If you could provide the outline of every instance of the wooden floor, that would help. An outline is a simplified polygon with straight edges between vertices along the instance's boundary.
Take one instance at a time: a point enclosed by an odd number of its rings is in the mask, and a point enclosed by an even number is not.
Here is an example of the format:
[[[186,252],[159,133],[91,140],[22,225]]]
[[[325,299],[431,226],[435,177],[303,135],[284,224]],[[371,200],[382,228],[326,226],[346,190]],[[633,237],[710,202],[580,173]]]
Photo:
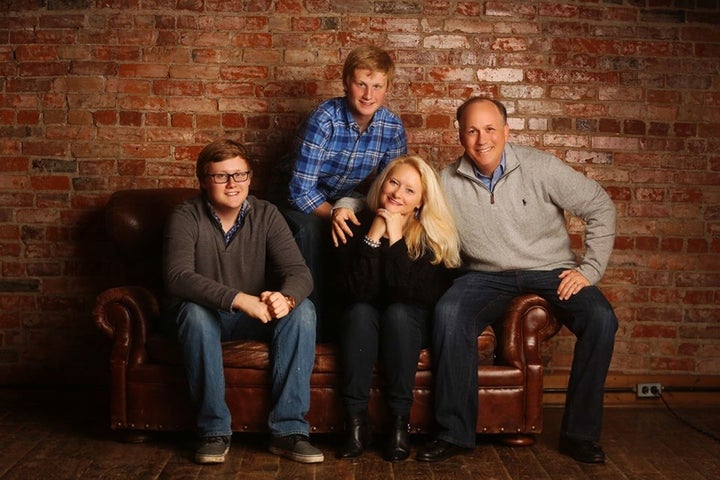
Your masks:
[[[341,461],[334,459],[334,451],[339,439],[335,435],[313,436],[313,442],[325,452],[326,461],[322,464],[304,465],[276,457],[266,451],[267,435],[235,434],[227,463],[213,466],[199,466],[191,462],[193,438],[190,433],[164,434],[145,444],[127,444],[116,441],[107,427],[106,400],[104,392],[90,391],[60,392],[34,389],[21,391],[0,388],[0,480],[63,479],[319,479],[337,480],[408,479],[598,479],[687,480],[720,478],[720,408],[634,408],[610,407],[606,409],[602,442],[607,455],[607,463],[601,466],[580,464],[556,452],[561,409],[546,408],[545,429],[534,446],[515,448],[496,445],[490,439],[480,438],[474,452],[434,464],[421,463],[413,460],[392,464],[382,460],[377,450],[372,450],[356,461]],[[413,437],[414,449],[425,439]],[[687,425],[684,420],[710,434],[705,434]]]

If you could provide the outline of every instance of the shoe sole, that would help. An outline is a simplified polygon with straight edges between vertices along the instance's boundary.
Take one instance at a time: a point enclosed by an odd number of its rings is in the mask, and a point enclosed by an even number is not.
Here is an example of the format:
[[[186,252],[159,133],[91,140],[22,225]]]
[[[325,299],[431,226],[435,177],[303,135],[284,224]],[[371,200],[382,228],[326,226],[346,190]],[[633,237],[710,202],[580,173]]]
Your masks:
[[[216,455],[209,455],[205,454],[201,455],[195,455],[194,461],[199,464],[213,464],[224,463],[227,453],[226,451],[225,453]]]
[[[301,463],[320,463],[324,461],[324,455],[321,453],[313,455],[303,455],[291,452],[277,447],[271,446],[269,449],[270,452],[276,455]]]
[[[578,462],[588,464],[604,464],[606,457],[603,451],[601,455],[597,455],[593,457],[583,457],[575,454],[572,448],[566,445],[561,442],[558,448],[559,453],[567,456]]]

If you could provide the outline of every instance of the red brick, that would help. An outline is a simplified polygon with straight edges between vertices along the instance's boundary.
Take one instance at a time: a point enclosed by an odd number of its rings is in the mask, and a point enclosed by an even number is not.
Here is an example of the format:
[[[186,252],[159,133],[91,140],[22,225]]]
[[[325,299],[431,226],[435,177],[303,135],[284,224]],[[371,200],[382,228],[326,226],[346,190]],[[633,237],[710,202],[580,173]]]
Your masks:
[[[651,359],[651,368],[657,371],[687,371],[695,367],[695,359],[681,359],[665,357],[655,357]]]
[[[169,69],[169,65],[162,65],[156,64],[152,65],[136,64],[121,64],[118,73],[120,77],[128,77],[135,78],[140,77],[163,78],[167,77]]]
[[[118,119],[118,111],[97,111],[93,114],[96,125],[113,125],[117,123]]]
[[[697,127],[695,124],[681,123],[676,123],[674,126],[674,131],[676,136],[683,137],[694,137],[697,132]]]
[[[292,31],[305,31],[312,32],[320,29],[322,19],[317,17],[313,18],[292,18]]]
[[[145,124],[147,127],[158,126],[169,126],[170,118],[167,112],[145,112]]]
[[[155,95],[162,96],[199,96],[202,91],[202,85],[196,81],[172,80],[154,80],[152,90]]]
[[[666,193],[664,188],[636,188],[634,194],[636,199],[640,201],[661,202],[665,199],[665,195]]]
[[[645,324],[642,325],[637,325],[632,328],[631,336],[634,338],[677,338],[677,326]]]
[[[661,244],[661,248],[663,251],[680,252],[683,250],[684,244],[684,240],[681,238],[663,238]]]
[[[714,289],[712,290],[692,290],[686,291],[683,297],[683,303],[690,305],[694,305],[713,304],[715,297],[715,293]]]
[[[34,190],[62,190],[66,191],[69,190],[70,184],[69,178],[65,176],[33,176],[31,179],[31,185]]]
[[[442,114],[432,115],[432,114],[427,117],[426,126],[428,128],[437,128],[442,129],[447,128],[451,125],[454,120],[455,119],[447,115],[440,115]]]
[[[688,239],[687,250],[688,253],[706,253],[709,251],[708,242],[703,239],[695,239],[692,238]]]
[[[122,160],[118,162],[118,173],[121,175],[134,176],[138,176],[146,174],[146,164],[144,160]],[[113,189],[119,189],[118,187]]]
[[[625,120],[623,123],[623,129],[624,133],[631,135],[644,135],[646,132],[646,126],[644,121],[638,120]]]
[[[195,117],[196,127],[200,129],[215,128],[222,126],[221,115],[209,114],[196,114]]]
[[[600,132],[621,133],[621,124],[619,120],[613,119],[601,118],[598,127]]]
[[[640,250],[646,250],[644,251],[653,250],[657,250],[659,246],[660,242],[658,238],[654,237],[637,237],[635,240],[635,247]]]
[[[192,127],[193,125],[194,115],[190,114],[179,113],[171,115],[171,125],[177,127]]]

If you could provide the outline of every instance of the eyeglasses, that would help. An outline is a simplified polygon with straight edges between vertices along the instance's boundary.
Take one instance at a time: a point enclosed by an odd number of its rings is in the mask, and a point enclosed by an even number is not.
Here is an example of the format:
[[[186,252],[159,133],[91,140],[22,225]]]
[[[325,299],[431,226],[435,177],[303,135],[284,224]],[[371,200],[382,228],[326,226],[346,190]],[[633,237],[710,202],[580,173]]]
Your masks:
[[[248,170],[249,171],[236,172],[231,174],[227,173],[216,173],[206,174],[206,177],[210,177],[215,184],[223,184],[228,183],[230,178],[232,178],[234,182],[238,182],[239,183],[247,181],[252,171]]]

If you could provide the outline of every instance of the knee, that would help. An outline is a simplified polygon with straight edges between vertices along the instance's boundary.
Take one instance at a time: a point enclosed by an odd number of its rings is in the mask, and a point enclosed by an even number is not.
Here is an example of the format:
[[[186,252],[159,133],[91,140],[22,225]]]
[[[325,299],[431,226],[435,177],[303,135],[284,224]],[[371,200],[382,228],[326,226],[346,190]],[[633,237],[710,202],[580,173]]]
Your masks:
[[[434,308],[434,322],[433,320],[434,330],[440,331],[444,331],[454,324],[458,314],[457,302],[447,296],[444,296],[439,299]]]
[[[304,335],[308,332],[315,332],[317,323],[317,319],[315,307],[312,301],[308,299],[305,299],[292,311],[292,322],[297,329]]]
[[[600,302],[592,308],[588,316],[590,320],[586,323],[585,332],[590,334],[599,341],[605,340],[609,341],[613,341],[618,327],[618,321],[612,306],[607,302]]]
[[[401,333],[406,332],[409,328],[413,328],[415,324],[413,321],[414,317],[409,310],[409,305],[399,303],[395,303],[390,305],[384,310],[381,323],[385,331]]]
[[[598,309],[599,311],[598,315],[603,332],[608,336],[614,337],[617,331],[618,327],[618,320],[614,311],[612,307],[608,302],[603,307]]]
[[[360,302],[350,305],[344,312],[342,316],[343,329],[346,335],[359,335],[369,330],[376,330],[378,312],[376,308],[369,304]]]
[[[219,325],[215,314],[212,310],[198,304],[190,302],[183,302],[178,311],[176,318],[178,337],[181,340],[191,338],[205,338],[219,335]]]

